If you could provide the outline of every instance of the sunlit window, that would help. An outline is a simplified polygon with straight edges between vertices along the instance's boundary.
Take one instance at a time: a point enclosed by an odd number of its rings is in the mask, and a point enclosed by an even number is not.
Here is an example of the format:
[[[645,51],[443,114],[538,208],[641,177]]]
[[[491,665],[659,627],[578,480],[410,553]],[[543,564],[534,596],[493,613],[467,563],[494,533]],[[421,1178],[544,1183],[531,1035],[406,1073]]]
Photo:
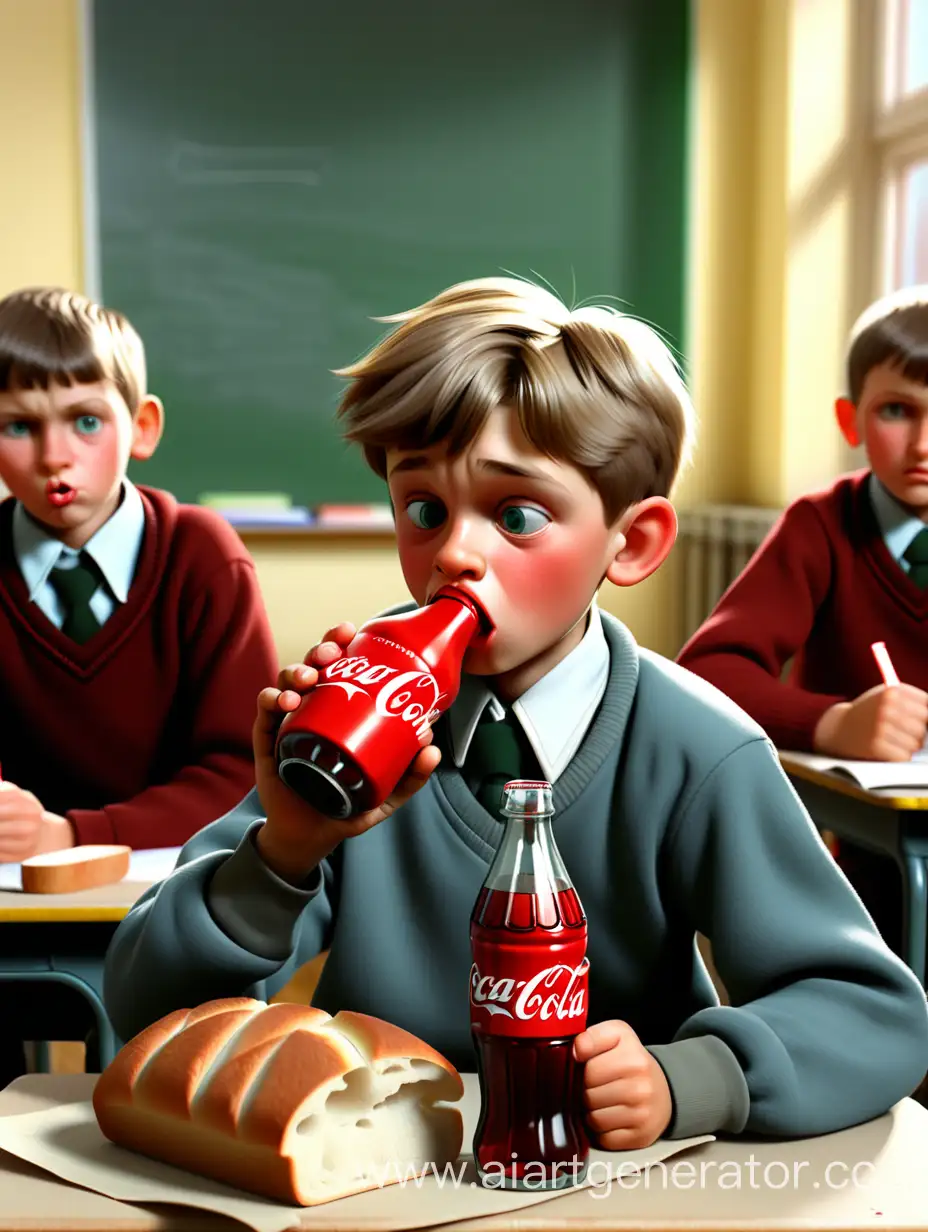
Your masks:
[[[928,157],[907,167],[900,186],[900,195],[898,249],[899,266],[897,277],[900,285],[909,285],[917,283],[928,283]]]
[[[898,95],[907,95],[920,90],[928,86],[928,0],[902,0],[900,18],[899,70],[896,85]]]
[[[879,201],[881,234],[880,263],[877,273],[878,293],[917,283],[928,283],[928,0],[882,0],[882,67],[880,97],[874,124],[880,167]]]

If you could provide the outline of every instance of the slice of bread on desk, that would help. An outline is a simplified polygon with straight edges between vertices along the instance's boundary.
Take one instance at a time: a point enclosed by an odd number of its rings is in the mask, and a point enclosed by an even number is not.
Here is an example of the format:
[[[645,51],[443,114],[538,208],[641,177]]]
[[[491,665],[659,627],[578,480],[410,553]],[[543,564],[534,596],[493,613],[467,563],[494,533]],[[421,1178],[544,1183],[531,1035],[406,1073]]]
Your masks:
[[[333,1017],[319,1009],[287,1003],[269,1005],[248,997],[208,1002],[193,1010],[180,1009],[151,1025],[123,1047],[96,1083],[92,1102],[101,1131],[115,1143],[166,1162],[287,1203],[310,1206],[422,1174],[433,1163],[438,1170],[457,1159],[463,1140],[461,1111],[442,1102],[459,1100],[464,1092],[460,1074],[444,1057],[413,1035],[378,1018],[343,1010]]]
[[[22,890],[28,893],[65,894],[119,881],[129,873],[131,848],[120,845],[85,845],[35,856],[22,861]]]

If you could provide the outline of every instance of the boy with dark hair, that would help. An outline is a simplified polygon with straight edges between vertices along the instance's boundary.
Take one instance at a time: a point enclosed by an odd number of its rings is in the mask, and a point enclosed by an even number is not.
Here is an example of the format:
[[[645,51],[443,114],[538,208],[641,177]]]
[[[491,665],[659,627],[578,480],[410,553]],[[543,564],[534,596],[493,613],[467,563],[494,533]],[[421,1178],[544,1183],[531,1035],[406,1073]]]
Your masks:
[[[467,651],[462,691],[385,805],[348,823],[327,820],[290,792],[277,775],[273,744],[280,721],[315,684],[318,667],[341,655],[354,630],[342,624],[260,696],[254,731],[256,791],[186,845],[173,874],[141,899],[118,928],[106,960],[105,1000],[118,1033],[126,1039],[171,1010],[233,995],[271,996],[310,956],[329,951],[314,1003],[365,1011],[412,1030],[465,1070],[475,1068],[467,1008],[469,915],[502,832],[496,802],[483,791],[494,776],[542,775],[554,783],[556,840],[589,919],[590,1025],[575,1041],[591,1135],[608,1150],[703,1132],[817,1134],[879,1115],[916,1086],[928,1063],[928,1009],[914,976],[883,945],[792,792],[762,731],[714,690],[636,644],[622,624],[595,606],[601,582],[632,586],[656,570],[672,546],[677,522],[668,495],[692,434],[690,404],[667,348],[646,325],[602,308],[568,309],[550,292],[516,280],[492,279],[458,285],[397,319],[398,328],[346,374],[351,381],[341,408],[348,431],[389,485],[404,576],[418,605],[449,584],[471,593],[490,620]],[[709,936],[734,1005],[721,1008],[694,942],[697,930]]]
[[[841,432],[851,447],[864,446],[870,468],[843,476],[827,488],[789,505],[753,558],[681,652],[677,662],[717,686],[758,722],[778,748],[818,752],[841,758],[904,761],[923,745],[928,724],[928,661],[924,647],[928,601],[928,287],[912,287],[878,300],[860,317],[851,332],[847,360],[847,395],[836,400],[836,415]],[[901,942],[900,880],[892,863],[842,844],[840,860],[893,949]],[[884,640],[902,685],[889,687],[882,683],[870,646]],[[787,681],[780,678],[789,659],[793,661]]]
[[[166,492],[132,484],[125,476],[129,458],[150,458],[162,436],[163,408],[147,390],[144,348],[138,334],[123,316],[64,289],[23,290],[0,300],[0,477],[12,494],[0,504],[0,838],[0,863],[79,845],[116,843],[141,848],[181,845],[254,784],[250,737],[255,692],[277,671],[275,652],[252,561],[234,531],[213,511],[179,504]],[[0,983],[4,1035],[45,1038],[23,1016],[43,999],[33,984],[24,998],[14,997],[11,984]]]

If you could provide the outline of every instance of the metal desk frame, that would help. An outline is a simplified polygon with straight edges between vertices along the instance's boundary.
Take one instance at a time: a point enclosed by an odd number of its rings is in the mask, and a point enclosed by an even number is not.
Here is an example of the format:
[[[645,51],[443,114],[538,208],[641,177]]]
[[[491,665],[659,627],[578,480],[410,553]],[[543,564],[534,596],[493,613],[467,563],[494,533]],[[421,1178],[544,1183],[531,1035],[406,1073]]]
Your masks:
[[[901,871],[903,885],[903,957],[924,987],[926,983],[926,942],[928,938],[928,789],[921,794],[911,789],[868,791],[840,775],[811,768],[799,759],[784,751],[779,755],[783,767],[819,831],[832,831],[838,839],[893,858]]]

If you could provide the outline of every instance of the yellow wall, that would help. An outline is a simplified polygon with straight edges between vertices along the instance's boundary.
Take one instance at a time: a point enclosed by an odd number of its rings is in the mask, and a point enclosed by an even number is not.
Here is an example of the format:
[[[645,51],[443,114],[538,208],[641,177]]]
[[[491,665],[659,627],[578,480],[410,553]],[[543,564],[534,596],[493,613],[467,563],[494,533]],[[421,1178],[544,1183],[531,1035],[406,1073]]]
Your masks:
[[[384,543],[358,541],[339,545],[323,542],[307,547],[298,540],[259,546],[249,539],[247,546],[256,562],[263,595],[273,626],[278,653],[282,663],[298,662],[327,629],[347,620],[359,625],[377,611],[410,598],[391,539]]]
[[[808,487],[826,482],[846,464],[829,412],[838,385],[843,334],[870,289],[865,278],[852,277],[849,254],[867,244],[865,204],[866,148],[860,137],[860,45],[867,34],[873,0],[698,0],[694,7],[697,62],[691,165],[691,269],[688,320],[691,384],[700,422],[700,441],[693,467],[678,487],[679,504],[721,501],[780,505]],[[0,46],[5,52],[0,84],[0,113],[9,119],[0,135],[0,159],[17,190],[3,193],[0,217],[0,291],[39,281],[82,286],[79,39],[78,0],[0,0]],[[391,545],[251,545],[283,661],[296,660],[326,627],[344,618],[359,622],[375,610],[407,596]],[[642,644],[671,655],[677,648],[679,570],[673,556],[656,577],[632,590],[603,589],[601,603],[624,619]]]
[[[780,505],[826,482],[858,461],[847,455],[830,410],[842,387],[844,342],[850,325],[872,296],[873,232],[871,205],[873,158],[868,131],[868,90],[875,63],[875,4],[870,0],[762,0],[761,106],[758,113],[755,251],[751,393],[752,414],[746,489],[756,503]]]
[[[781,506],[857,462],[846,454],[832,417],[832,403],[841,389],[844,340],[849,326],[871,296],[872,245],[871,184],[873,161],[867,133],[868,88],[874,60],[875,0],[697,0],[696,13],[698,80],[695,115],[690,333],[693,361],[692,391],[702,422],[696,466],[677,494],[682,504],[712,501]]]
[[[81,287],[82,280],[79,70],[77,5],[74,0],[0,0],[0,47],[3,59],[0,74],[0,163],[5,184],[0,198],[0,294],[27,285],[48,283]]]

